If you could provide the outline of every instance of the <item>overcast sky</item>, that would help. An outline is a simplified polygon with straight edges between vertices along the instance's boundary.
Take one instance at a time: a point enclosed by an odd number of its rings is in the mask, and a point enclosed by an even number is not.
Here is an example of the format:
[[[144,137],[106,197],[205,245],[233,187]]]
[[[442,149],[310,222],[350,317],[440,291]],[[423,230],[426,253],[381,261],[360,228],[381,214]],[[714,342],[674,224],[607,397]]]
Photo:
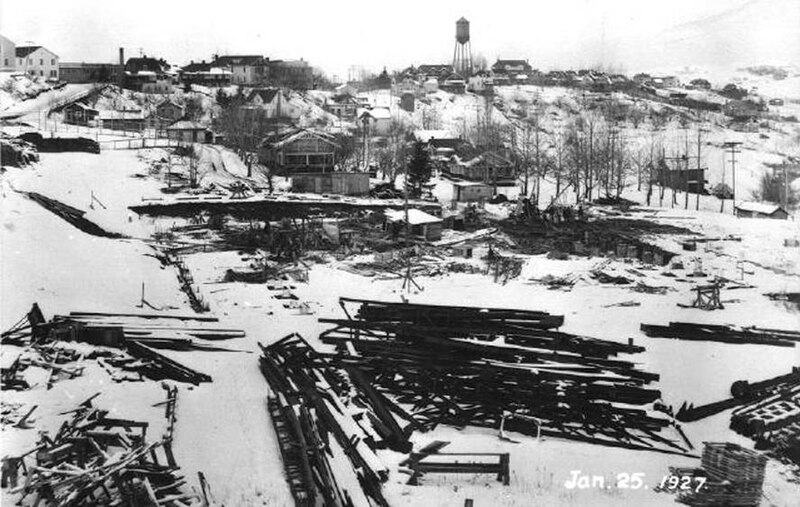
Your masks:
[[[0,0],[0,32],[20,45],[29,42],[47,46],[65,61],[116,61],[118,47],[125,47],[127,57],[143,52],[179,64],[210,58],[212,54],[262,54],[275,59],[303,58],[329,72],[345,76],[349,65],[362,65],[370,69],[399,68],[411,64],[448,62],[452,59],[456,19],[464,15],[471,23],[472,55],[483,54],[490,62],[500,58],[527,58],[535,68],[548,69],[607,64],[631,71],[666,63],[673,65],[737,64],[765,58],[773,61],[763,63],[800,63],[800,0],[673,0],[656,2],[640,0],[598,0],[518,1],[493,0],[450,2],[430,0],[406,0],[395,2],[360,0],[321,1],[171,0],[105,1],[97,0]],[[666,39],[668,54],[655,50]],[[718,51],[708,55],[709,43]]]

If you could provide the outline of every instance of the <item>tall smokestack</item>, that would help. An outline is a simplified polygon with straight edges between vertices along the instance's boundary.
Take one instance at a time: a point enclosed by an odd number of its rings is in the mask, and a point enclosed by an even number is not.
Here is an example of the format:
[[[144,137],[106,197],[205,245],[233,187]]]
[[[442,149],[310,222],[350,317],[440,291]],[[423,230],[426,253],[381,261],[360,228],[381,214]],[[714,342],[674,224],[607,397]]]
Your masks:
[[[119,63],[122,67],[123,66],[125,65],[124,58],[124,49],[125,48],[121,47],[119,49]]]

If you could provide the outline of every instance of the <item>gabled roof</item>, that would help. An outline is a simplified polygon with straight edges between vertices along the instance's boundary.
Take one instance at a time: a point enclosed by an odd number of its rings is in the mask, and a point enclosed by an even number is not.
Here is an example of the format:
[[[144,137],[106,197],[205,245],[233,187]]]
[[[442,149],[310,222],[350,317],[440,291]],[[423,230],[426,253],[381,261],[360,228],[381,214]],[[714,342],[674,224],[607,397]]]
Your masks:
[[[357,112],[358,117],[361,118],[365,115],[371,117],[376,120],[385,119],[392,119],[391,113],[389,109],[384,107],[377,107],[372,109],[363,109]]]
[[[74,102],[64,107],[64,109],[74,108],[78,108],[83,110],[86,111],[94,111],[95,113],[99,112],[97,110],[93,108],[82,102]]]
[[[288,127],[266,137],[262,141],[259,146],[263,147],[280,148],[304,136],[309,135],[317,138],[337,148],[340,146],[333,140],[336,139],[332,135],[316,129],[308,129],[296,127]]]
[[[420,210],[411,208],[413,209],[408,209],[408,221],[409,225],[420,225],[432,223],[439,223],[443,221],[442,219],[424,212]],[[383,212],[389,222],[400,222],[405,223],[405,210],[396,210],[388,209]]]
[[[281,90],[277,88],[259,88],[251,91],[251,92],[248,96],[248,101],[252,101],[256,96],[260,97],[264,103],[271,103],[275,97]]]
[[[226,55],[217,57],[213,63],[213,66],[252,65],[258,65],[264,63],[265,58],[260,55]]]
[[[171,99],[167,99],[159,103],[156,107],[156,109],[159,109],[165,106],[170,105],[177,107],[181,109],[185,109],[183,105],[177,103]]]
[[[21,58],[27,57],[30,54],[43,47],[44,46],[16,46],[16,57]]]
[[[192,62],[180,69],[184,72],[208,72],[211,68],[211,63],[201,62]]]
[[[785,212],[782,207],[776,204],[753,202],[739,202],[735,207],[739,210],[763,214],[767,215],[771,215],[779,211]]]
[[[128,59],[125,65],[125,70],[130,73],[134,68],[136,73],[142,73],[149,72],[158,74],[162,74],[168,69],[168,65],[162,60],[150,57],[136,57]]]

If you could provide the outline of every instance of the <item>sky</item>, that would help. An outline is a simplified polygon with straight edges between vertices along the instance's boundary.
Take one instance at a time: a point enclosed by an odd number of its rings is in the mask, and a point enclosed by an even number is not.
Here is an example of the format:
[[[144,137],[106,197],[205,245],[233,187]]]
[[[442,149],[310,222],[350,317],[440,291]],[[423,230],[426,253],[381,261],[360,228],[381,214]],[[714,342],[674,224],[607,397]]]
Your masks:
[[[165,58],[176,65],[211,58],[213,54],[261,54],[274,59],[304,59],[329,73],[345,77],[350,65],[360,65],[370,70],[399,69],[411,64],[451,62],[453,56],[455,21],[464,15],[471,23],[471,52],[492,62],[497,58],[527,58],[533,67],[543,69],[603,66],[629,72],[652,69],[660,65],[685,66],[800,63],[800,0],[673,0],[657,2],[639,0],[461,1],[405,0],[401,2],[379,2],[375,0],[305,1],[270,1],[140,0],[129,2],[90,0],[0,0],[0,32],[20,45],[28,43],[42,44],[60,56],[61,61],[116,62],[119,47],[124,47],[127,57],[143,54]]]

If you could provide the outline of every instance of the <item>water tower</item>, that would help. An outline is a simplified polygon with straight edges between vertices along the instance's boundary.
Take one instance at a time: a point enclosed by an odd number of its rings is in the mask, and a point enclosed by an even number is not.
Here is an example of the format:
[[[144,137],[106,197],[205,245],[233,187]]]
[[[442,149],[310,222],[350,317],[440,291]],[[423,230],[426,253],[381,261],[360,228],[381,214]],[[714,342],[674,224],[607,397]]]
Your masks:
[[[462,17],[456,23],[456,32],[453,62],[453,66],[454,70],[466,79],[472,75],[472,64],[469,27],[469,21]]]

